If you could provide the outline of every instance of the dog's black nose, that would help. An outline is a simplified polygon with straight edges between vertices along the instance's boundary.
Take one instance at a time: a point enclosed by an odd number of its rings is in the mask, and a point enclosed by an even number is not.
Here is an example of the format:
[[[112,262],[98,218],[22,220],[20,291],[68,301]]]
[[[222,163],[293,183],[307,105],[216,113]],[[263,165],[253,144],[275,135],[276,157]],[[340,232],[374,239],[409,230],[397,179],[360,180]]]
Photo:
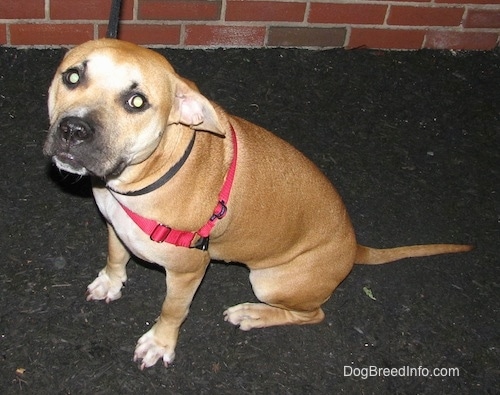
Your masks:
[[[94,133],[93,129],[84,119],[77,117],[67,117],[63,118],[59,124],[59,131],[62,139],[66,142],[74,144],[77,144],[86,140],[88,140],[92,137]]]

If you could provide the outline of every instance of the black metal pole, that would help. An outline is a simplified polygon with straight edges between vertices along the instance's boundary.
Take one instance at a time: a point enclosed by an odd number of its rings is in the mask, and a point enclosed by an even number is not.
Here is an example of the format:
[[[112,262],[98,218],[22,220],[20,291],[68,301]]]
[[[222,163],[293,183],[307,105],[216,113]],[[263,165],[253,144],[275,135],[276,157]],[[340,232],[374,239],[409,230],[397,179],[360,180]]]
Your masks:
[[[120,16],[121,6],[121,0],[112,0],[112,4],[111,7],[106,36],[108,38],[117,38],[118,34],[118,29]]]

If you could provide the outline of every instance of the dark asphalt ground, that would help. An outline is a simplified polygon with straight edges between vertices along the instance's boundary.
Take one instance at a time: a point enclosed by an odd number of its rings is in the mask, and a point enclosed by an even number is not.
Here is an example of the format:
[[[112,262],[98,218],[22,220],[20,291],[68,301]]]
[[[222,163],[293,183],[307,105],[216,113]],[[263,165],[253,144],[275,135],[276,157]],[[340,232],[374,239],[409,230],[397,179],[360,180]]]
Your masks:
[[[1,213],[0,324],[0,386],[2,394],[355,394],[499,394],[499,379],[500,131],[500,54],[496,52],[453,53],[447,52],[310,51],[285,49],[253,50],[163,51],[182,75],[196,81],[203,93],[233,113],[265,126],[299,148],[325,172],[344,197],[361,243],[379,247],[436,242],[473,243],[477,248],[471,253],[415,259],[378,267],[357,266],[325,306],[326,320],[315,326],[271,328],[244,333],[222,320],[223,309],[240,302],[254,300],[244,267],[212,263],[181,332],[175,363],[167,370],[160,364],[142,373],[132,359],[136,340],[153,324],[164,296],[164,273],[135,261],[129,263],[129,279],[121,299],[110,304],[85,302],[85,289],[105,263],[106,230],[90,195],[88,180],[58,174],[41,153],[47,125],[46,90],[64,51],[0,49],[0,203]],[[363,379],[363,369],[412,367],[413,376],[393,377],[381,374]],[[433,368],[458,368],[459,377],[426,377],[416,374],[433,373]]]

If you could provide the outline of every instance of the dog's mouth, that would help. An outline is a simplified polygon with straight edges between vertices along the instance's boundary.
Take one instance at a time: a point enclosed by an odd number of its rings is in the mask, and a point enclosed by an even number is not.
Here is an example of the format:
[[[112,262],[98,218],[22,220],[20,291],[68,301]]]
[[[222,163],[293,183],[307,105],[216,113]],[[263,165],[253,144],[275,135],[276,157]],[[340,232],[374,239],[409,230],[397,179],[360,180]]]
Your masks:
[[[79,175],[85,175],[89,174],[88,170],[82,165],[77,161],[73,155],[67,152],[63,152],[57,154],[52,157],[53,162],[58,168],[67,172]]]
[[[127,161],[121,157],[115,158],[108,152],[87,147],[82,144],[75,146],[71,146],[61,141],[50,136],[47,140],[44,147],[44,154],[49,157],[55,166],[60,170],[73,174],[82,176],[89,175],[101,178],[112,178],[120,175],[127,166]]]
[[[104,179],[114,178],[120,175],[129,163],[125,155],[117,155],[121,150],[107,140],[110,131],[103,129],[95,114],[85,118],[70,116],[66,116],[51,125],[43,150],[45,155],[49,157],[59,170],[82,176],[88,175]]]
[[[52,156],[52,160],[58,169],[74,174],[81,175],[90,175],[105,179],[113,178],[119,176],[127,166],[127,162],[123,160],[118,161],[112,168],[107,170],[101,169],[90,169],[82,164],[75,156],[68,152],[62,152]]]

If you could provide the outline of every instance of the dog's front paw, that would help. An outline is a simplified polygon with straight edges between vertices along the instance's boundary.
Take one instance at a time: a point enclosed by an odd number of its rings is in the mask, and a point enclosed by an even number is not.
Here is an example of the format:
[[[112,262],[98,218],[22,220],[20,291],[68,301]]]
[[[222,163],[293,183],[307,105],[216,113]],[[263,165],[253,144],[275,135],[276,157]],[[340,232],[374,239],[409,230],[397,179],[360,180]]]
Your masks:
[[[87,295],[86,297],[87,301],[94,300],[104,300],[108,303],[115,300],[119,299],[121,296],[121,290],[123,283],[127,279],[112,278],[105,272],[104,268],[99,274],[97,278],[87,287]]]
[[[134,362],[140,361],[140,370],[153,366],[161,357],[166,368],[173,362],[175,355],[174,349],[172,347],[159,345],[154,335],[154,326],[150,331],[146,332],[138,341],[134,355]]]

